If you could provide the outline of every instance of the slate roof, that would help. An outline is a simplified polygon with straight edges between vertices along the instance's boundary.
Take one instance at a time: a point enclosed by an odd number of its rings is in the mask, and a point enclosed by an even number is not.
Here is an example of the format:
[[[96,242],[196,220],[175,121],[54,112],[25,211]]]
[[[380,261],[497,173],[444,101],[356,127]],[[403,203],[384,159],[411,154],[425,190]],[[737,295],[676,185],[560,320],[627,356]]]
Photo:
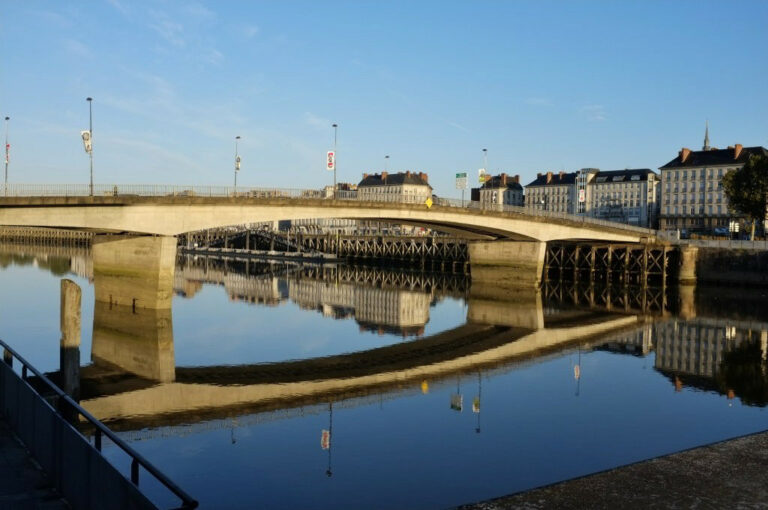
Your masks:
[[[525,187],[536,186],[543,186],[566,185],[575,184],[576,180],[576,172],[565,173],[561,178],[559,173],[552,172],[552,179],[550,183],[547,183],[547,174],[545,173],[539,176],[533,181]]]
[[[735,149],[731,148],[703,151],[691,151],[684,163],[681,164],[680,155],[666,164],[660,167],[660,170],[672,168],[681,168],[711,166],[741,165],[747,162],[750,155],[756,155],[761,154],[768,157],[768,151],[763,147],[757,146],[755,147],[743,147],[738,159],[734,159]]]
[[[416,185],[423,185],[431,187],[426,180],[422,178],[418,172],[399,172],[397,173],[389,173],[384,180],[381,174],[370,174],[366,176],[359,182],[358,187],[372,186],[395,185],[409,184]]]
[[[480,189],[494,189],[503,188],[501,176],[494,176],[483,184]],[[512,176],[507,176],[507,180],[506,187],[508,189],[522,191],[522,187],[518,182],[514,182]]]
[[[633,176],[639,176],[639,178],[634,181],[647,181],[651,174],[656,175],[656,173],[649,169],[627,169],[623,170],[599,171],[591,182],[593,184],[606,184],[614,182],[631,182]]]

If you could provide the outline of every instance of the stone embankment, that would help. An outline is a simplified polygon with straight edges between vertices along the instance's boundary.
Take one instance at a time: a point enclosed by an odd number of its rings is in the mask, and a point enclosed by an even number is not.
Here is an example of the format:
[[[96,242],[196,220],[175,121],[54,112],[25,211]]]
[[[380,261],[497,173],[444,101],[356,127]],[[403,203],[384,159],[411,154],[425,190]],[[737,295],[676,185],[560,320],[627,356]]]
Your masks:
[[[768,463],[768,431],[630,465],[485,502],[462,506],[459,510],[560,509],[671,508],[766,508],[768,497],[765,468]]]

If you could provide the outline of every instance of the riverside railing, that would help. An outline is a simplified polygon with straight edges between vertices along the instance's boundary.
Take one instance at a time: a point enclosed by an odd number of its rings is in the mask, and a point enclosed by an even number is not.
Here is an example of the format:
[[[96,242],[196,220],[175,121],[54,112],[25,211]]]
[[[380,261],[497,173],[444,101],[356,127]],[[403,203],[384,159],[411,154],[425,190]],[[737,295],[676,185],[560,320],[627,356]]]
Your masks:
[[[338,190],[335,197],[331,190],[280,188],[265,188],[192,185],[188,186],[172,185],[111,184],[109,185],[93,185],[93,196],[132,196],[153,197],[184,196],[246,198],[266,198],[319,199],[361,201],[356,191]],[[464,209],[487,210],[562,220],[588,225],[600,226],[643,234],[649,236],[657,236],[657,230],[581,215],[548,211],[540,209],[502,204],[493,204],[436,197],[433,196],[433,204],[438,206]],[[0,195],[7,197],[78,197],[91,195],[90,186],[86,184],[9,184]],[[372,198],[366,197],[363,202],[387,204],[407,203],[418,204],[424,203],[426,199],[422,196],[410,195],[403,196],[391,195],[383,199],[375,200],[384,194]]]
[[[157,507],[139,490],[139,468],[142,467],[181,501],[180,509],[195,509],[199,503],[190,496],[101,422],[90,414],[3,341],[0,345],[4,350],[4,363],[0,363],[0,410],[35,458],[53,481],[55,486],[74,508],[127,509],[148,509]],[[130,483],[101,453],[104,435],[131,458]],[[91,445],[88,439],[72,425],[71,421],[79,421],[81,416],[93,427],[95,445]],[[30,372],[36,377],[34,386],[42,386],[56,396],[58,411],[49,397],[45,397],[27,380]],[[21,377],[13,369],[13,358],[21,362]]]

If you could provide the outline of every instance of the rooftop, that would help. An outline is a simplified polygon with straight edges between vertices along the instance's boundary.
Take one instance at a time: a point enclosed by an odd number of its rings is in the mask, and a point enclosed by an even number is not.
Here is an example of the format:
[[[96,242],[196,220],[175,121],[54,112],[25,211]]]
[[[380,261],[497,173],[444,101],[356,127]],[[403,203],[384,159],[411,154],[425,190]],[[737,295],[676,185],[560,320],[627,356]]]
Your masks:
[[[382,172],[381,174],[363,174],[363,178],[358,185],[358,187],[375,186],[400,185],[407,184],[429,186],[428,179],[428,174],[421,172],[415,172],[407,171],[395,173]]]
[[[597,184],[617,182],[643,181],[647,181],[650,175],[656,175],[656,173],[649,169],[626,169],[624,170],[598,171],[593,182]]]
[[[541,173],[537,174],[537,178],[525,187],[538,186],[545,186],[566,185],[575,184],[576,180],[576,173],[574,172],[567,173],[562,171],[558,173],[548,172],[544,174]]]
[[[500,174],[492,177],[483,183],[480,189],[494,189],[503,188],[522,191],[522,187],[519,182],[519,175],[510,176],[505,173]]]
[[[752,147],[744,147],[740,144],[736,144],[735,146],[724,149],[714,149],[698,151],[694,151],[684,148],[680,151],[677,157],[659,168],[662,169],[710,166],[716,166],[739,165],[745,164],[750,155],[756,155],[761,154],[768,157],[768,152],[765,148],[760,146]]]

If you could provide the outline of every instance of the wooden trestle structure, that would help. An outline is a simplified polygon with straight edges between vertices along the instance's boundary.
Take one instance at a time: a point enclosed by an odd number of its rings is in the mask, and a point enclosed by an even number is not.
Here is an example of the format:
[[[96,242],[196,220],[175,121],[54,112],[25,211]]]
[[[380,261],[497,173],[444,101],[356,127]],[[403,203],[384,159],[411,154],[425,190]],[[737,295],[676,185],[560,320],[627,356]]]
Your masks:
[[[607,244],[567,242],[552,242],[547,245],[544,267],[544,281],[554,280],[561,281],[588,281],[603,282],[608,285],[614,283],[646,285],[652,283],[666,285],[668,278],[674,277],[674,270],[678,267],[678,249],[669,245],[639,244]]]
[[[90,231],[35,227],[0,227],[0,242],[7,243],[31,244],[49,246],[81,246],[86,247],[90,245],[95,234]]]
[[[639,315],[663,316],[679,308],[678,297],[674,292],[675,287],[663,286],[606,284],[594,281],[586,282],[578,282],[562,280],[550,280],[542,283],[542,296],[545,303],[549,306],[556,306],[565,305],[597,311],[615,312]]]
[[[363,259],[381,259],[414,262],[436,261],[463,264],[468,261],[468,249],[466,239],[440,236],[432,237],[402,236],[358,235],[327,235],[299,234],[298,240],[303,249],[335,254],[340,257],[359,260]]]

